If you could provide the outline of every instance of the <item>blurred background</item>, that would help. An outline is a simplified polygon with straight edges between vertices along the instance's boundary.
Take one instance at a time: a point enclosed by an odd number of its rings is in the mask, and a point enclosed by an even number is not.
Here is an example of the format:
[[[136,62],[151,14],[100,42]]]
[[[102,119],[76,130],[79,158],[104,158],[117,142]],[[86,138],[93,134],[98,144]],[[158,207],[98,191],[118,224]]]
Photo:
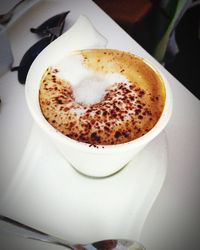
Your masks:
[[[200,82],[200,20],[200,0],[122,0],[117,0],[113,1],[109,0],[93,0],[112,18],[147,51],[161,63],[176,78],[198,98],[200,99],[200,92],[199,88]]]

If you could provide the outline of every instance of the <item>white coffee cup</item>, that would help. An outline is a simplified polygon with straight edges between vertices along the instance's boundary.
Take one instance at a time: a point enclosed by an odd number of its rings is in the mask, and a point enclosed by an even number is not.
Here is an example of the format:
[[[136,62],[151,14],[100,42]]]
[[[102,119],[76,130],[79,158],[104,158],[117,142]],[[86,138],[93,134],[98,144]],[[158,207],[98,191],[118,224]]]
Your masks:
[[[170,118],[172,110],[172,94],[167,80],[163,74],[150,62],[144,61],[159,73],[163,80],[166,93],[166,99],[163,112],[159,120],[153,128],[143,136],[139,138],[126,143],[113,145],[108,145],[101,147],[90,147],[89,144],[77,141],[65,136],[50,125],[44,117],[41,111],[39,101],[39,94],[40,82],[43,74],[47,67],[60,59],[63,54],[68,55],[69,51],[64,52],[67,44],[67,34],[65,34],[59,38],[41,53],[36,59],[32,65],[28,74],[26,84],[26,100],[31,113],[35,121],[43,131],[49,135],[49,139],[54,143],[56,147],[76,170],[86,175],[96,177],[103,177],[111,175],[115,173],[121,169],[137,154],[165,128]],[[73,49],[88,48],[92,47],[91,43],[87,46],[84,42],[79,46]],[[94,46],[97,47],[98,43],[93,42]]]

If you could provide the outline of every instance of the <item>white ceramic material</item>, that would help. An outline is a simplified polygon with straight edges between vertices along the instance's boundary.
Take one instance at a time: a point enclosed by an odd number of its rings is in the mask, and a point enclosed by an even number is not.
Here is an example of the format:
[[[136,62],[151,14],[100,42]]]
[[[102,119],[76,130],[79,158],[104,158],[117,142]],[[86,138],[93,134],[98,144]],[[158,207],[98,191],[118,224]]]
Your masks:
[[[106,41],[94,28],[87,18],[81,15],[74,26],[67,32],[53,42],[38,56],[32,65],[28,74],[26,84],[26,99],[31,113],[37,124],[48,134],[50,139],[52,139],[55,145],[70,163],[75,168],[82,173],[89,176],[100,177],[108,176],[116,172],[122,168],[142,149],[164,129],[168,122],[172,111],[172,95],[167,81],[164,76],[160,73],[164,80],[166,91],[166,101],[163,113],[161,117],[154,128],[145,135],[137,139],[127,143],[115,145],[110,145],[102,147],[89,147],[89,144],[78,142],[67,137],[57,131],[46,121],[41,112],[38,98],[39,88],[41,77],[47,67],[58,61],[73,50],[94,47],[102,47],[106,45]],[[149,64],[155,69],[151,62]],[[89,34],[89,36],[85,36],[85,34]]]
[[[168,163],[168,147],[166,134],[162,133],[143,150],[118,173],[110,177],[97,179],[85,177],[74,170],[55,147],[46,134],[35,124],[33,125],[22,159],[17,166],[17,171],[12,177],[12,181],[0,201],[0,212],[33,227],[63,239],[69,239],[72,243],[96,241],[105,238],[125,238],[140,241],[140,235],[145,221],[163,185],[166,175]],[[0,241],[1,239],[1,229],[0,231]]]

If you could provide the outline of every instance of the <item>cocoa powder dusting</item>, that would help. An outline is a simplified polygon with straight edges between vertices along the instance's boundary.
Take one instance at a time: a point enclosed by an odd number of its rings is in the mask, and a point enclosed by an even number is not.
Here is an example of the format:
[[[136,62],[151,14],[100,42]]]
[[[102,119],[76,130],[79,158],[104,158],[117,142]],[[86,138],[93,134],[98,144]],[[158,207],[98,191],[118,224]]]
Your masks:
[[[107,145],[118,144],[130,141],[143,135],[149,131],[155,124],[159,118],[163,110],[157,105],[160,105],[160,98],[158,94],[150,93],[151,89],[144,89],[138,86],[137,81],[114,83],[106,89],[104,98],[98,103],[87,105],[81,103],[77,103],[73,95],[73,91],[70,83],[64,80],[60,79],[58,75],[59,71],[58,69],[48,68],[41,81],[39,96],[40,105],[44,116],[50,124],[67,136],[76,140],[87,143],[91,146],[96,145]],[[84,55],[84,61],[87,65],[87,62],[90,58],[90,53]],[[112,56],[112,53],[102,52],[106,56]],[[103,61],[97,58],[96,62],[100,65]],[[121,73],[126,72],[125,68],[120,68]]]

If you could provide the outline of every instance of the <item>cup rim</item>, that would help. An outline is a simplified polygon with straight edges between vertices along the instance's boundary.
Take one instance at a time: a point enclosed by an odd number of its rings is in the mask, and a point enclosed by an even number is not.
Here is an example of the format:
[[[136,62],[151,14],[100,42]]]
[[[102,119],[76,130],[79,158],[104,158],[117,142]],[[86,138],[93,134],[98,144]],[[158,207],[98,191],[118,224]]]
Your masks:
[[[125,50],[121,50],[113,48],[82,48],[85,49],[108,49],[117,50],[121,52],[126,52],[131,54],[135,56],[141,60],[153,69],[159,76],[162,80],[164,85],[166,94],[165,103],[162,113],[159,119],[155,125],[147,133],[140,137],[124,143],[111,145],[93,145],[88,143],[77,141],[71,138],[66,136],[60,132],[49,123],[44,117],[40,108],[38,95],[39,91],[40,81],[42,76],[47,68],[50,64],[47,67],[41,66],[41,62],[44,62],[46,49],[41,52],[34,61],[31,66],[28,73],[25,86],[25,96],[28,107],[31,114],[36,123],[51,137],[62,143],[67,144],[71,147],[79,148],[81,150],[97,154],[102,153],[106,154],[115,151],[120,150],[120,152],[126,151],[132,148],[140,146],[148,143],[154,138],[165,128],[169,121],[172,113],[173,100],[172,95],[171,89],[168,81],[161,69],[159,69],[153,62],[142,57],[134,53]],[[77,49],[72,51],[68,51],[65,55],[70,55],[83,49]],[[36,85],[33,87],[33,83]],[[54,63],[56,63],[56,59]],[[38,114],[38,110],[40,111]],[[37,84],[34,83],[37,82]],[[37,100],[34,99],[37,98]]]

